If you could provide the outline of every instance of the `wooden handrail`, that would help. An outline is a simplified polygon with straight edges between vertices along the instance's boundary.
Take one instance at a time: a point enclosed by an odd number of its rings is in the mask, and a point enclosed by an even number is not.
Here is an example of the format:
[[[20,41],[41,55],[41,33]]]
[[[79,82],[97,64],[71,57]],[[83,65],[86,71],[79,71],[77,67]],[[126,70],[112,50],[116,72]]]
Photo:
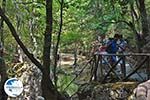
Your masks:
[[[150,53],[128,53],[120,54],[122,53],[118,54],[108,54],[110,53],[106,54],[100,53],[96,52],[95,54],[94,52],[94,55],[98,55],[109,56],[114,56],[112,55],[117,56],[150,56]]]
[[[135,73],[139,74],[138,73],[137,71],[144,65],[145,62],[147,65],[146,69],[147,71],[147,77],[150,78],[150,72],[149,74],[150,68],[150,62],[149,64],[150,57],[150,53],[124,53],[120,54],[122,53],[118,54],[107,54],[96,52],[93,56],[96,58],[94,62],[95,62],[95,72],[94,70],[92,76],[94,73],[94,78],[97,79],[97,77],[98,77],[96,73],[97,73],[97,69],[100,63],[100,67],[102,71],[103,68],[102,66],[101,63],[102,65],[102,60],[106,61],[105,60],[103,57],[107,56],[105,57],[112,56],[116,56],[117,58],[117,55],[119,59],[117,59],[116,63],[112,65],[110,65],[108,61],[106,64],[108,65],[109,69],[107,73],[107,74],[102,77],[101,78],[100,76],[101,80],[100,82],[104,83],[107,79],[107,78],[112,71],[115,75],[116,74],[114,70],[114,69],[121,60],[122,62],[122,67],[120,67],[122,72],[122,76],[120,80],[120,77],[118,77],[120,81],[122,81],[126,80]],[[140,62],[137,63],[139,64],[134,65],[135,70],[134,68],[133,71],[126,76],[126,66],[124,61],[123,63],[123,58],[128,56],[133,56],[137,57],[137,56],[139,57],[140,55],[140,60],[141,58]],[[97,59],[100,57],[102,59]],[[104,72],[100,72],[102,73]]]

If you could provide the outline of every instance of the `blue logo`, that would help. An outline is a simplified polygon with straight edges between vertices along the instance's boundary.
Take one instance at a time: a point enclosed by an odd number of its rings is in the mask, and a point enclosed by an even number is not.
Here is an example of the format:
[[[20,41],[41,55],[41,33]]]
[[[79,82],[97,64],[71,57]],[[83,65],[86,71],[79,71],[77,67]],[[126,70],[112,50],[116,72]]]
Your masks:
[[[23,91],[23,85],[21,81],[16,78],[10,78],[12,79],[8,79],[5,83],[4,85],[4,89],[7,95],[11,97],[16,97],[20,95]]]

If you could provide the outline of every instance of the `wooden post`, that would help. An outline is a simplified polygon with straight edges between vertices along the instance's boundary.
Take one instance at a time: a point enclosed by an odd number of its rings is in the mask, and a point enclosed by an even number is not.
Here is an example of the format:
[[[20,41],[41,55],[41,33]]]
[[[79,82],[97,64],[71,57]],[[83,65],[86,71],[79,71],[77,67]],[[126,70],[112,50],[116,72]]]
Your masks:
[[[122,58],[121,62],[122,60],[121,65],[122,77],[123,78],[127,77],[126,76],[126,71],[125,60],[125,56],[123,54]]]
[[[105,56],[100,55],[100,66],[101,76],[101,80],[103,77],[103,72],[104,68],[103,63],[103,58],[101,58]]]
[[[101,72],[99,71],[101,71],[99,67],[100,55],[98,55],[96,56],[96,60],[95,73],[95,80],[96,82],[101,75]]]
[[[149,60],[150,62],[150,56],[147,56],[147,66],[146,64],[147,72],[147,76],[148,80],[147,78],[148,81],[150,78],[150,65]]]
[[[94,66],[95,62],[95,60],[93,56],[91,63],[91,68],[92,66],[91,71],[91,76],[90,80],[91,82],[94,76],[94,72],[95,64]]]
[[[95,58],[97,58],[95,54],[94,57],[94,64],[95,62],[94,66],[95,64],[93,72],[94,77],[94,81],[98,80],[97,79],[97,66],[98,68],[97,63],[97,59]]]
[[[101,80],[103,76],[103,69],[102,62],[103,58],[102,60],[102,55],[98,55],[97,62],[97,80],[100,81],[101,81]]]

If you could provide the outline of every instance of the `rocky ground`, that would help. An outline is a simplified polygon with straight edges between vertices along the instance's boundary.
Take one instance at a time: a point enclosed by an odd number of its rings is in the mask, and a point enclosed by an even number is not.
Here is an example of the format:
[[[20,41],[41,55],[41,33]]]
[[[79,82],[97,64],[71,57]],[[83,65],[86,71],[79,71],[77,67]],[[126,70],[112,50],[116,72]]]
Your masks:
[[[83,73],[79,74],[79,73],[84,66],[84,65],[86,62],[81,66],[77,65],[75,69],[73,65],[74,60],[73,55],[69,54],[65,55],[66,54],[62,54],[61,57],[59,64],[59,67],[62,66],[61,68],[64,69],[68,69],[69,72],[70,70],[72,74],[74,74],[78,75],[77,79],[73,82],[79,86],[79,87],[78,91],[73,95],[72,94],[71,100],[135,100],[133,93],[133,91],[137,85],[137,83],[135,82],[121,82],[113,83],[101,84],[97,82],[90,82],[89,84],[90,74],[90,66],[88,65],[87,69],[86,67]],[[8,100],[43,100],[43,98],[41,96],[41,91],[40,86],[42,75],[39,69],[33,65],[32,64],[24,63],[20,63],[13,65],[8,71],[10,77],[16,77],[20,79],[23,83],[24,88],[23,92],[19,97],[15,98],[10,98],[9,96]],[[85,58],[83,57],[79,57],[78,62],[83,62]]]
[[[40,82],[41,83],[42,74],[38,68],[36,67],[35,66],[35,65],[24,63],[19,63],[17,64],[16,64],[9,69],[8,72],[9,76],[12,77],[16,77],[23,82],[23,86],[24,88],[23,92],[19,97],[15,98],[13,98],[9,97],[8,100],[44,100],[42,99],[38,99],[41,98],[41,91],[40,86],[41,88],[40,84],[41,86]]]
[[[137,83],[135,82],[120,82],[114,83],[102,84],[96,83],[92,82],[94,83],[88,83],[81,86],[78,91],[76,95],[73,96],[72,100],[136,100],[134,96],[133,91],[137,85]]]

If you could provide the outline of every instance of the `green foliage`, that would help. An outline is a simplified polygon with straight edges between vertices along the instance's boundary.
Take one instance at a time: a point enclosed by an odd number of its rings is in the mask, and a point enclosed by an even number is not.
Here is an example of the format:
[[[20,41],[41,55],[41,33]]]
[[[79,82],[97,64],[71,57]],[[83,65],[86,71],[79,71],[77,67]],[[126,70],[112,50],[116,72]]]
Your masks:
[[[124,23],[119,21],[133,22],[133,20],[131,16],[131,10],[130,8],[132,4],[139,18],[139,13],[136,4],[135,0],[64,0],[63,15],[63,26],[61,38],[61,48],[69,47],[71,49],[75,48],[72,46],[74,43],[78,44],[79,48],[86,48],[86,49],[90,47],[90,43],[94,40],[97,35],[105,34],[107,35],[108,33],[118,31],[127,37],[134,37],[135,35],[132,31],[128,26],[128,25]],[[33,33],[35,38],[36,38],[38,46],[37,51],[41,53],[42,53],[43,41],[43,37],[45,26],[45,1],[41,0],[8,0],[6,4],[5,12],[6,14],[10,18],[12,23],[16,26],[17,31],[23,41],[27,47],[31,52],[35,49],[34,48],[30,34],[30,30],[29,23],[32,19],[33,23]],[[55,0],[54,2],[53,0],[53,41],[54,45],[56,43],[57,35],[59,30],[60,18],[60,4],[59,0]],[[15,54],[16,43],[12,37],[9,33],[10,33],[6,25],[5,24],[4,29],[5,47],[7,51],[12,57],[14,52]],[[134,21],[134,23],[136,30],[140,31],[141,29],[141,24],[139,23],[139,19],[138,19]],[[150,0],[145,0],[145,3],[148,15],[150,14],[150,5],[149,7]],[[1,0],[0,4],[2,7],[2,0]]]
[[[73,76],[61,75],[58,77],[58,90],[62,92],[64,91],[64,90],[70,82],[71,81]],[[72,95],[77,91],[78,87],[76,84],[72,83],[71,83],[69,87],[66,89],[67,93],[71,96]]]
[[[83,35],[78,33],[74,33],[70,32],[71,33],[67,33],[62,36],[61,41],[62,42],[65,44],[70,44],[68,43],[72,44],[76,42],[80,42],[83,36]]]

